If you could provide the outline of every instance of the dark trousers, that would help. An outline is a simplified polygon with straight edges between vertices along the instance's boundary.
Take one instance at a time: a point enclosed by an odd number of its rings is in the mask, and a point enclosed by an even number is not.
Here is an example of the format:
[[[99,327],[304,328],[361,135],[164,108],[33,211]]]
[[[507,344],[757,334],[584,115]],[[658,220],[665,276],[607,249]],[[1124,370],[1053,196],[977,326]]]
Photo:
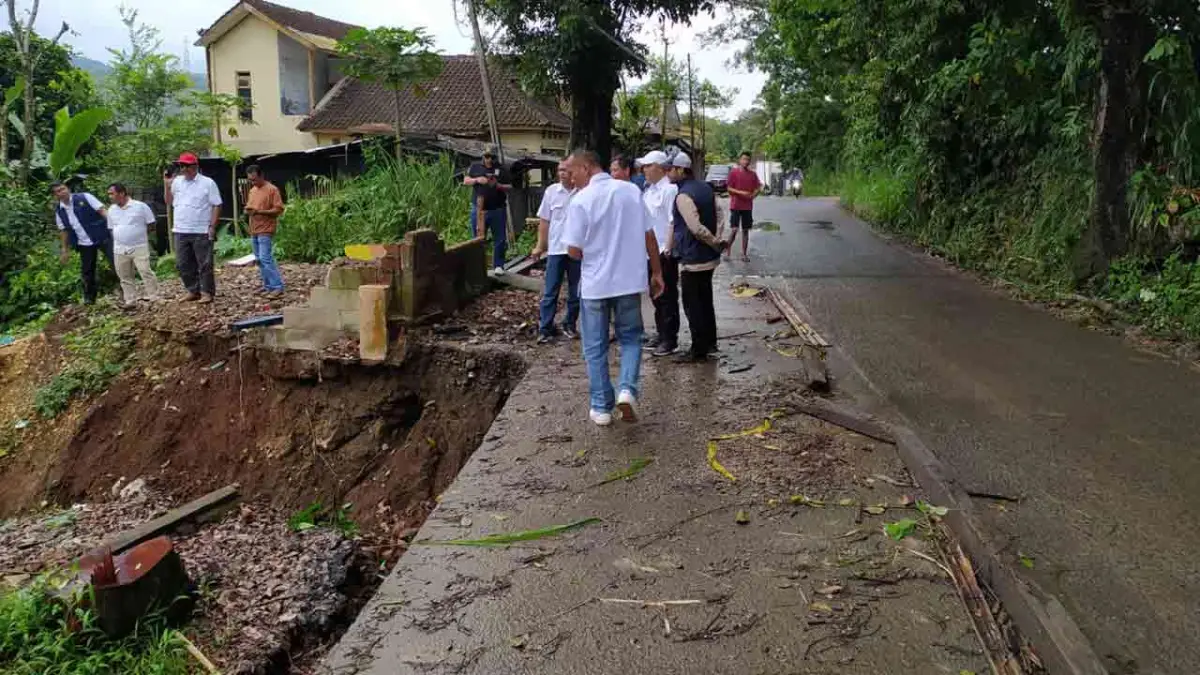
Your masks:
[[[664,284],[664,291],[658,298],[653,300],[655,324],[660,343],[672,346],[677,346],[680,324],[679,301],[679,265],[678,260],[669,255],[660,255],[660,259]]]
[[[684,310],[688,319],[692,339],[691,354],[695,356],[704,356],[715,350],[717,343],[717,331],[713,298],[713,270],[705,271],[680,271],[680,288]]]
[[[112,238],[97,246],[76,246],[80,256],[84,303],[90,304],[94,302],[97,296],[98,289],[97,272],[97,257],[102,254],[107,261],[111,270],[116,271],[114,259]]]
[[[213,270],[213,243],[206,234],[177,234],[175,235],[176,245],[176,264],[183,284],[189,293],[215,295],[215,282]]]

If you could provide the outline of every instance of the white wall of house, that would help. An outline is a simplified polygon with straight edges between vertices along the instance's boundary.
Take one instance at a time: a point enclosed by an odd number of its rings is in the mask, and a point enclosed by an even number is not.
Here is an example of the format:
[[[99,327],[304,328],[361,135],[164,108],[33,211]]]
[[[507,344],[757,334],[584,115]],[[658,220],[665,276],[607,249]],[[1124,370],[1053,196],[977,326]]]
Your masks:
[[[317,139],[311,134],[296,131],[296,127],[306,114],[285,115],[282,110],[281,70],[291,73],[296,69],[294,49],[285,48],[288,61],[280,62],[280,41],[286,39],[303,53],[306,49],[285,36],[279,36],[273,27],[251,14],[209,47],[209,61],[214,92],[233,95],[237,93],[237,72],[251,73],[251,92],[253,107],[253,125],[235,120],[222,131],[222,140],[247,155],[300,150],[316,147]],[[307,56],[303,54],[302,69],[303,110],[308,108],[307,83]],[[295,95],[294,76],[285,78],[291,85],[287,87],[289,95]],[[236,130],[236,138],[230,138],[226,131],[230,125]]]

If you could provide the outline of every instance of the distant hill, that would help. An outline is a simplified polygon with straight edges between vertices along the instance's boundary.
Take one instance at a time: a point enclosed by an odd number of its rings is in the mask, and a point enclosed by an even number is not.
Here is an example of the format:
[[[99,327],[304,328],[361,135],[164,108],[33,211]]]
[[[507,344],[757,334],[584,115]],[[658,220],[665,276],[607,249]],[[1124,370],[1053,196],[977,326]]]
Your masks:
[[[97,83],[101,83],[110,74],[112,70],[106,63],[80,56],[75,56],[72,60],[75,66],[91,74]],[[205,74],[201,73],[190,73],[193,83],[193,88],[203,90],[207,88],[207,83]]]

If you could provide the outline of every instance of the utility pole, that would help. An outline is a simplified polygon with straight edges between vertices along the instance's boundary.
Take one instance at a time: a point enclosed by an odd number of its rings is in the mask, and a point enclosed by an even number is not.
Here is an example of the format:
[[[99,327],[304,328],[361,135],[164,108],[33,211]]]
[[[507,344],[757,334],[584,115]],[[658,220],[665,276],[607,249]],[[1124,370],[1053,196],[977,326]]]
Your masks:
[[[695,117],[696,108],[695,110],[693,91],[693,74],[691,56],[689,52],[687,59],[688,77],[688,105],[689,113],[690,141],[693,154],[696,154]]]
[[[667,141],[666,129],[667,127],[667,102],[669,97],[670,79],[671,77],[668,50],[669,44],[667,40],[666,25],[666,17],[664,15],[660,23],[660,32],[663,45],[663,57],[661,77],[662,79],[662,110],[660,122],[660,139],[663,151],[666,149]]]
[[[467,5],[474,35],[475,47],[481,78],[482,88],[493,145],[495,146],[498,162],[503,166],[504,158],[502,145],[499,133],[486,62],[486,55],[475,4],[476,0],[466,0]]]

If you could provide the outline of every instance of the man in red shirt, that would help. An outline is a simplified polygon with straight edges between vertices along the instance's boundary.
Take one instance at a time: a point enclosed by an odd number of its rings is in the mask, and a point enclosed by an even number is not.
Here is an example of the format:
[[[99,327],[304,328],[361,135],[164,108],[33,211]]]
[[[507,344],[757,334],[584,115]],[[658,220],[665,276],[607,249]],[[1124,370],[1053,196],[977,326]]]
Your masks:
[[[730,200],[731,223],[732,235],[726,253],[727,258],[736,241],[739,227],[743,230],[742,261],[749,262],[748,249],[749,232],[753,223],[752,211],[754,198],[761,187],[761,183],[756,173],[750,168],[751,156],[750,152],[742,152],[738,161],[738,166],[731,170],[727,183]]]

